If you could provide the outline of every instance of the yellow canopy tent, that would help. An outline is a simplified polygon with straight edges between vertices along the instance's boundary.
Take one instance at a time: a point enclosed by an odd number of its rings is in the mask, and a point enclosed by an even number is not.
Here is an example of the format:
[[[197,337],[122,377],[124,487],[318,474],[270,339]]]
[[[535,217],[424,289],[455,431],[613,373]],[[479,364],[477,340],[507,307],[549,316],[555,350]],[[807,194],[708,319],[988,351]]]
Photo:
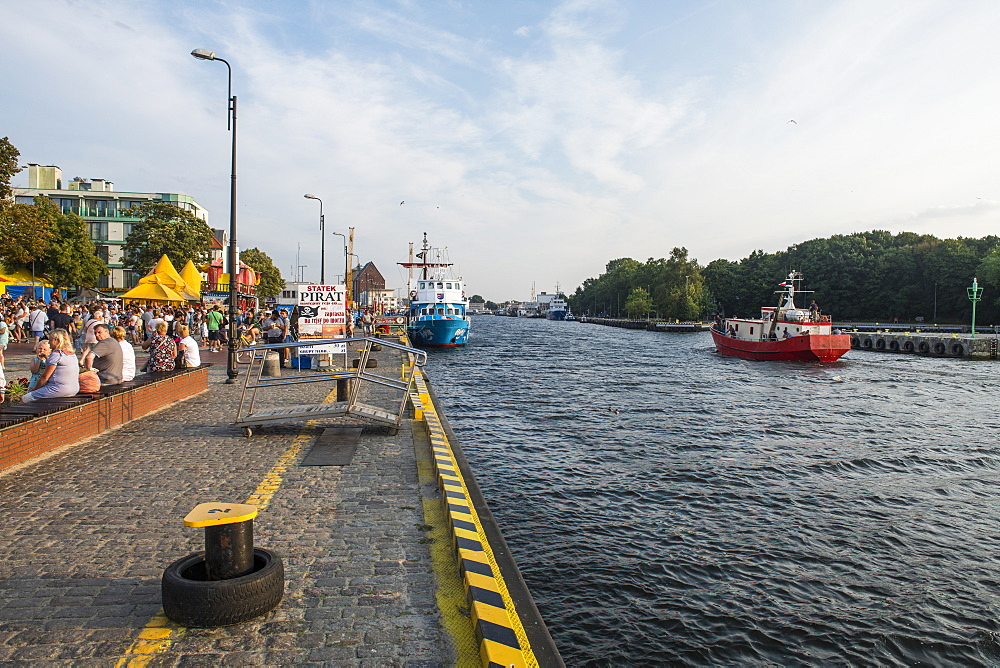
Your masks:
[[[140,280],[140,284],[147,279],[153,278],[156,282],[166,286],[177,292],[186,300],[197,300],[198,298],[191,290],[187,283],[176,270],[166,254],[163,254],[149,275]]]
[[[155,282],[148,282],[146,283],[141,283],[131,290],[122,295],[122,299],[149,301],[163,301],[175,303],[182,303],[186,301],[186,298],[168,286]]]
[[[202,275],[195,266],[193,261],[189,260],[180,273],[181,278],[184,280],[187,286],[187,292],[195,296],[195,298],[200,298],[200,289],[202,281]]]
[[[188,301],[199,300],[200,290],[196,288],[193,292],[188,284],[175,269],[165,253],[150,272],[138,282],[135,288],[122,295],[122,299],[132,299],[152,301],[165,301],[182,303]]]

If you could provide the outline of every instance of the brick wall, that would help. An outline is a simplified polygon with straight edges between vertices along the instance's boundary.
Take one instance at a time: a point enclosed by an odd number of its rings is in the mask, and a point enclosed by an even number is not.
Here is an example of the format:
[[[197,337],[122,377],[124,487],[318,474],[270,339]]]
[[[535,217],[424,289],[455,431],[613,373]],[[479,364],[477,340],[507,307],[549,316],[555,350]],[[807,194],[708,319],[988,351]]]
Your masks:
[[[196,395],[208,388],[208,368],[203,367],[174,375],[122,392],[73,406],[66,409],[0,428],[0,471],[59,447],[77,442],[112,429],[175,402]]]

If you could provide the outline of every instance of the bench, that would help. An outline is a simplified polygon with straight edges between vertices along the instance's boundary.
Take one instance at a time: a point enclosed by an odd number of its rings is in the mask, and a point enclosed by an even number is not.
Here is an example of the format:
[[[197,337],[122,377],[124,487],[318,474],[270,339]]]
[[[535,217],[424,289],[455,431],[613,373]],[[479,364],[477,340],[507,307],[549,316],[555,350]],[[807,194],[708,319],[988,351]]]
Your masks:
[[[143,416],[159,408],[207,390],[208,368],[212,364],[204,364],[196,368],[145,374],[117,385],[104,387],[96,393],[83,393],[70,397],[48,399],[28,404],[15,404],[0,411],[0,470],[25,461],[55,448],[94,436]]]

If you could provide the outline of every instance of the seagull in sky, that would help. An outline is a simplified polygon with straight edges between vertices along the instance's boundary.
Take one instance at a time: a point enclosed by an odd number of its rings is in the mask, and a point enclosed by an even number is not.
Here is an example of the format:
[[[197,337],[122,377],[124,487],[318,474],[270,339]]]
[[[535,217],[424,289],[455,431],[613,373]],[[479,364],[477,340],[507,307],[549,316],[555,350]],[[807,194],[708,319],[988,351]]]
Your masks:
[[[399,205],[399,206],[403,206],[401,205],[405,204],[405,201],[401,201]]]
[[[798,123],[793,119],[791,120],[790,120],[785,124],[789,123],[796,124]]]

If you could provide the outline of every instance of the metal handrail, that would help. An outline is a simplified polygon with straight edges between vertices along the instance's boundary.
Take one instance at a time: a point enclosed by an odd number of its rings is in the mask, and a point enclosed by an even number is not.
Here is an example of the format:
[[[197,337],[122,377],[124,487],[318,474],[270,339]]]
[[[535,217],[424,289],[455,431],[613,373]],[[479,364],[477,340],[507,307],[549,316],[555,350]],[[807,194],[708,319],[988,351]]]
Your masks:
[[[358,381],[364,381],[403,391],[396,415],[397,427],[405,408],[407,397],[413,382],[416,367],[423,367],[427,360],[427,352],[388,340],[370,337],[355,337],[335,339],[308,339],[291,342],[256,344],[242,348],[238,352],[237,362],[249,366],[244,375],[243,389],[237,411],[236,424],[248,424],[253,422],[254,410],[257,389],[326,381],[354,379]],[[307,347],[332,344],[353,344],[361,344],[357,350],[359,356],[357,368],[313,373],[299,377],[280,376],[262,379],[266,357],[269,352],[291,348]],[[408,373],[404,367],[403,379],[390,378],[366,371],[372,348],[375,344],[398,350],[405,354],[409,362]],[[351,414],[353,410],[359,409],[360,382],[351,383],[349,395],[344,402],[336,402],[344,407],[346,414]],[[249,394],[249,407],[245,415],[243,410]],[[253,362],[261,363],[254,373]]]

